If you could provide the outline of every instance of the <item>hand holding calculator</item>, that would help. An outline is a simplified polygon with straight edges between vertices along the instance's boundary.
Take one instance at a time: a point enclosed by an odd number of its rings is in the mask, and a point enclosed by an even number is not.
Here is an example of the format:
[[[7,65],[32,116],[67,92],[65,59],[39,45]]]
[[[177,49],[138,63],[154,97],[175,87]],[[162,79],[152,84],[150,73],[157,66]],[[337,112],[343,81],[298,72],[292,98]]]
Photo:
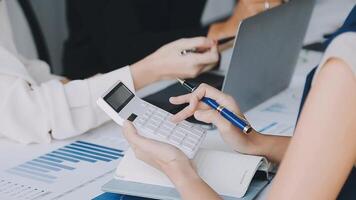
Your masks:
[[[139,133],[139,134],[148,138],[156,140],[170,144],[182,150],[189,158],[193,158],[206,135],[206,130],[195,124],[185,121],[178,123],[174,123],[170,121],[171,114],[143,100],[136,96],[120,81],[107,91],[102,97],[98,99],[97,103],[102,110],[106,113],[117,123],[118,123],[121,127],[126,119],[133,122]]]

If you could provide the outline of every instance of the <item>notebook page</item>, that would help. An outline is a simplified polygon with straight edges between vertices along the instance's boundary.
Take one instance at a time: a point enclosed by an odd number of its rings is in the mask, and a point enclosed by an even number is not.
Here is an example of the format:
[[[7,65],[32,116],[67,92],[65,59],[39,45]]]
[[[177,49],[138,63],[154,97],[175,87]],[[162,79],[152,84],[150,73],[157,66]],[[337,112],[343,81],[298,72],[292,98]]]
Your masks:
[[[115,178],[122,180],[130,181],[135,182],[156,185],[170,187],[174,187],[174,186],[167,176],[160,171],[153,167],[148,165],[142,161],[137,159],[134,154],[134,153],[131,148],[125,152],[125,156],[124,157],[119,164],[116,170],[115,174]]]
[[[198,172],[202,179],[218,193],[222,195],[237,197],[243,197],[246,192],[251,181],[257,169],[260,165],[262,157],[242,155],[237,153],[232,153],[228,152],[204,149],[200,149],[194,160],[195,165],[197,166]],[[160,171],[152,167],[137,159],[130,148],[125,154],[125,156],[118,166],[115,174],[115,178],[122,180],[148,184],[169,187],[174,187],[170,180]]]
[[[244,155],[235,153],[212,150],[205,149],[201,149],[197,155],[194,159],[195,163],[196,163],[199,174],[206,183],[221,195],[231,196],[236,197],[242,197],[244,196],[253,177],[256,171],[262,162],[263,157]]]

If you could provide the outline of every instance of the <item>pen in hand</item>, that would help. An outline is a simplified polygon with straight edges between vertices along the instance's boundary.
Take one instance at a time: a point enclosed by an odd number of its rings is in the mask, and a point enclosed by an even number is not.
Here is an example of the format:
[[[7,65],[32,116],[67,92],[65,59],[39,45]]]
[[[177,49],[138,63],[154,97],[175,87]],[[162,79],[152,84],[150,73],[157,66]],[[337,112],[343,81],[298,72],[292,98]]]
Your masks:
[[[209,49],[195,48],[191,48],[193,49],[187,49],[183,50],[180,52],[182,56],[186,55],[190,53],[203,53]],[[224,38],[218,40],[217,43],[218,46],[221,45],[225,44],[235,39],[235,36],[233,36]]]
[[[247,134],[252,131],[252,127],[250,125],[246,120],[241,117],[237,116],[237,115],[230,111],[226,108],[220,105],[214,100],[210,98],[206,97],[204,97],[200,100],[215,110],[217,110],[221,115],[235,126],[239,128],[246,134]],[[189,92],[192,92],[197,88],[195,87],[183,80],[177,78],[177,79],[182,86],[186,88]]]

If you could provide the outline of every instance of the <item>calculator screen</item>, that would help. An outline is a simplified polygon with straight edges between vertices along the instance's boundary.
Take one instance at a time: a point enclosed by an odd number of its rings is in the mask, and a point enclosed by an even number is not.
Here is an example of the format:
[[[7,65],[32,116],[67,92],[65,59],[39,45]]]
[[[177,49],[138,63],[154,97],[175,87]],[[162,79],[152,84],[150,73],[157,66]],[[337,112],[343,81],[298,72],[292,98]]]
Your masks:
[[[104,99],[115,111],[120,112],[129,102],[134,96],[134,94],[121,82],[105,96]]]

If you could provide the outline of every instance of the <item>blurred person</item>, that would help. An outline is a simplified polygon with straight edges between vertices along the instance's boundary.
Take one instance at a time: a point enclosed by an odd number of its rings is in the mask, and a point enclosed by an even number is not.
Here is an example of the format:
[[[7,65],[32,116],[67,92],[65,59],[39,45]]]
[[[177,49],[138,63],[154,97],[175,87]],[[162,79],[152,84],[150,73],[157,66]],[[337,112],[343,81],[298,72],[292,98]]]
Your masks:
[[[201,17],[207,0],[182,0],[178,1],[174,0],[75,0],[67,0],[67,20],[69,27],[69,39],[65,42],[63,59],[64,63],[64,75],[72,79],[79,78],[85,78],[96,74],[110,71],[135,62],[151,53],[162,45],[177,39],[186,37],[205,36],[215,40],[235,35],[236,31],[241,20],[278,5],[283,0],[240,0],[237,2],[232,15],[225,20],[203,27],[200,22]]]
[[[48,64],[39,60],[30,60],[19,54],[13,39],[13,33],[8,14],[7,2],[12,0],[1,0],[0,5],[0,120],[0,137],[5,137],[23,143],[30,143],[37,142],[46,143],[54,139],[63,139],[79,135],[110,120],[96,105],[96,101],[107,89],[118,81],[122,81],[134,91],[156,81],[178,77],[193,77],[200,73],[206,66],[217,62],[218,56],[216,44],[213,40],[202,37],[198,37],[190,39],[181,39],[163,46],[145,58],[138,61],[131,65],[100,75],[95,76],[87,79],[70,81],[65,77],[56,76],[50,73]],[[207,50],[202,53],[194,53],[184,56],[179,55],[183,49],[202,48]]]

